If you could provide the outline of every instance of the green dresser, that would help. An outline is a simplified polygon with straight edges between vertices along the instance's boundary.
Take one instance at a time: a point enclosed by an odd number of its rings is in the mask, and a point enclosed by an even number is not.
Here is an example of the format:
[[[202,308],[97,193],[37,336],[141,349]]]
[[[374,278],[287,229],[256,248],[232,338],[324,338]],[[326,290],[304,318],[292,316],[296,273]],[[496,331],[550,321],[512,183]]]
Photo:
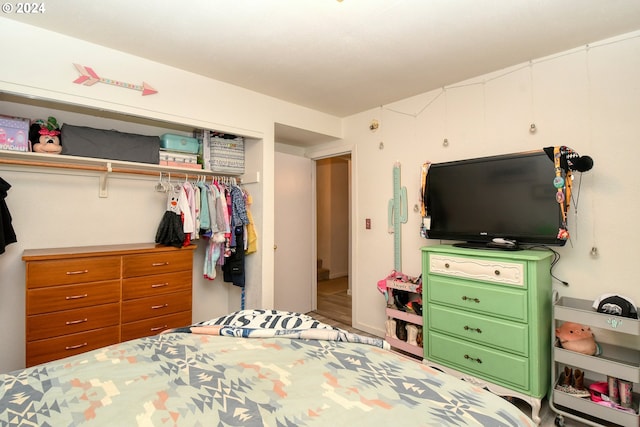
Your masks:
[[[550,269],[553,252],[544,249],[512,251],[461,248],[450,245],[436,245],[422,248],[424,347],[425,363],[465,380],[473,382],[500,395],[520,398],[532,405],[532,418],[536,423],[540,423],[539,412],[542,399],[549,389],[551,354],[552,290]]]

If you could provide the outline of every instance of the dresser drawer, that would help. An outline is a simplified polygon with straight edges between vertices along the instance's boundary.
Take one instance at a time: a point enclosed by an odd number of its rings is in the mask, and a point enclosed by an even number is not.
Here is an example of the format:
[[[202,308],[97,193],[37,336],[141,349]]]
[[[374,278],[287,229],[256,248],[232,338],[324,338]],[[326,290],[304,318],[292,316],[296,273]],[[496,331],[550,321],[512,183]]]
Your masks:
[[[138,277],[123,279],[122,296],[123,300],[133,299],[157,295],[182,291],[190,291],[192,287],[192,271],[180,271],[180,272]]]
[[[429,254],[429,273],[460,278],[470,279],[526,287],[526,269],[524,263],[513,262],[501,260],[496,260],[485,258],[469,258],[439,254]]]
[[[524,290],[513,288],[437,276],[428,276],[429,283],[427,293],[429,304],[438,303],[477,313],[523,322],[528,322],[527,303],[527,294]]]
[[[192,317],[191,312],[183,312],[154,318],[125,324],[122,326],[121,337],[122,342],[138,338],[157,334],[167,329],[188,326],[192,324]]]
[[[192,271],[193,267],[193,251],[188,248],[183,250],[179,250],[167,252],[161,252],[145,254],[127,255],[123,257],[123,277],[127,278],[140,276],[182,271]]]
[[[185,311],[191,311],[192,303],[191,292],[180,292],[133,300],[123,301],[122,306],[122,323],[127,323],[180,312]]]
[[[469,340],[483,345],[487,345],[493,348],[500,349],[527,356],[529,351],[528,344],[528,328],[526,324],[507,321],[470,313],[441,306],[430,304],[428,308],[428,316],[429,326],[432,330],[455,336],[465,340]]]
[[[528,359],[502,352],[430,331],[428,337],[428,358],[436,362],[443,362],[450,366],[460,369],[482,378],[525,391],[529,390],[529,380]]]
[[[119,303],[113,303],[104,305],[31,316],[27,317],[27,335],[30,341],[70,334],[119,324]]]
[[[66,260],[50,260],[34,262],[28,262],[26,267],[27,289],[60,285],[120,279],[120,274],[121,264],[120,257],[113,256],[110,257],[78,258]]]
[[[109,281],[103,282],[59,286],[31,289],[27,291],[26,299],[27,315],[31,315],[94,306],[108,303],[119,302],[120,298],[120,281]]]
[[[27,343],[26,350],[26,366],[30,367],[38,364],[71,356],[110,345],[115,344],[119,342],[119,325],[105,328],[54,338],[30,342]]]

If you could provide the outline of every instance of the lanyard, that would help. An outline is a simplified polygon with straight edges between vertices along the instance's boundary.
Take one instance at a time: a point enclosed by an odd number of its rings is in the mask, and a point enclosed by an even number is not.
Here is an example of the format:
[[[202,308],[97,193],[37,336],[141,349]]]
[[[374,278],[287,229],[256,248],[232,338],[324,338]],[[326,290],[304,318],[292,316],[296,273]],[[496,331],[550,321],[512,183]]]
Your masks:
[[[568,167],[563,179],[562,170],[560,162],[561,158],[561,147],[557,146],[554,149],[554,157],[555,177],[553,181],[553,185],[557,189],[556,196],[556,200],[559,204],[562,217],[562,224],[558,233],[558,239],[567,240],[569,236],[567,228],[567,213],[569,209],[572,183],[571,171]]]

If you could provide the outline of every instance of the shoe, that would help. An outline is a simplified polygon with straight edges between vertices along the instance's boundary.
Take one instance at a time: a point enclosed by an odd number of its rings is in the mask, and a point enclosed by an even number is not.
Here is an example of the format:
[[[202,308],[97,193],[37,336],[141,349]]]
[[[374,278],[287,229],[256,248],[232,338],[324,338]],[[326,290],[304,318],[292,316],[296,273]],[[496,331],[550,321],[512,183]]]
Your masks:
[[[571,386],[572,384],[573,374],[573,370],[565,365],[564,372],[564,376],[562,380],[562,385],[565,386]]]
[[[407,338],[406,321],[396,319],[396,334],[398,339],[402,341],[407,341]]]

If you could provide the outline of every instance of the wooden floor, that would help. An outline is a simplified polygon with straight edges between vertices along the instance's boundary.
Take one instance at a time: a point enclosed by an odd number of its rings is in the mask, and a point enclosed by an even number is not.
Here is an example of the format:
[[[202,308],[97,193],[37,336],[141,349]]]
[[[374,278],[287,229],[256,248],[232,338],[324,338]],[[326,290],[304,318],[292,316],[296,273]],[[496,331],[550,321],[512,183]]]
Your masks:
[[[350,327],[352,324],[352,306],[351,295],[348,294],[348,276],[320,281],[317,284],[317,308],[316,313],[337,321]]]
[[[372,336],[372,335],[356,329],[352,327],[352,316],[351,312],[352,304],[351,295],[348,294],[348,277],[339,278],[319,281],[317,287],[318,291],[317,296],[317,310],[308,314],[322,322],[351,332],[363,335]],[[556,414],[550,409],[547,399],[543,399],[540,415],[542,421],[540,427],[553,427]],[[565,416],[564,423],[565,427],[585,427],[588,425]],[[516,399],[515,403],[527,416],[531,416],[531,407],[524,402]]]

